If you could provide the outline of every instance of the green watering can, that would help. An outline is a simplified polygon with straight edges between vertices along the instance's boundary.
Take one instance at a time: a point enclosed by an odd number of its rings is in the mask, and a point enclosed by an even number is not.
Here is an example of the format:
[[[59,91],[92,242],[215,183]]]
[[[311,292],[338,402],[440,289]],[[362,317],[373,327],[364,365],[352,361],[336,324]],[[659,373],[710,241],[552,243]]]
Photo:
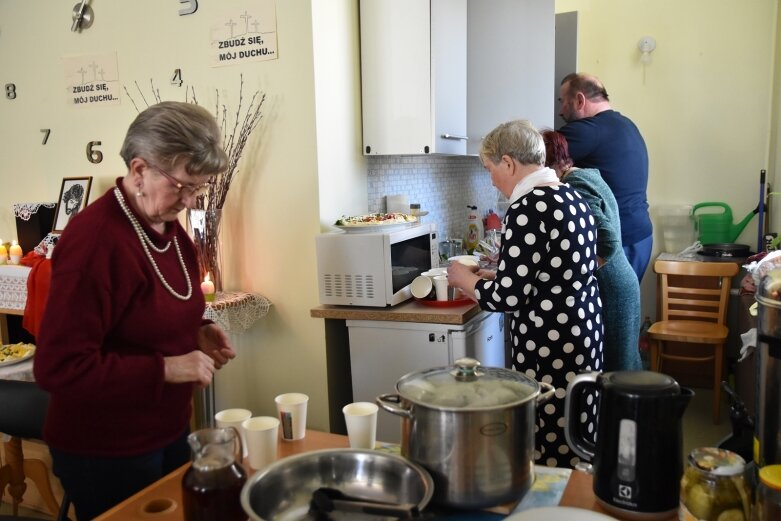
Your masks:
[[[758,213],[758,208],[748,213],[739,223],[733,224],[733,217],[731,207],[725,203],[719,202],[704,202],[694,205],[692,210],[692,214],[695,218],[696,228],[698,232],[698,240],[703,244],[734,243],[756,213]],[[722,212],[710,213],[696,213],[698,209],[713,208],[722,208]]]

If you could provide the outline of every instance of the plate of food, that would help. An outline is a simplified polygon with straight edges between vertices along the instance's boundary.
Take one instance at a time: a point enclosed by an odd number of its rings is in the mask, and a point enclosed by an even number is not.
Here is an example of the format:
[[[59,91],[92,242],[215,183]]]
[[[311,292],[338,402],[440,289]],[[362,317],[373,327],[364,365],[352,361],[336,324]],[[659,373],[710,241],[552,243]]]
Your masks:
[[[334,226],[348,233],[367,233],[392,230],[407,227],[418,223],[418,218],[410,214],[398,213],[372,213],[354,216],[344,216],[336,221]]]
[[[17,343],[15,344],[8,344],[0,346],[0,367],[11,365],[22,362],[30,358],[34,355],[36,347],[34,344],[24,343]]]

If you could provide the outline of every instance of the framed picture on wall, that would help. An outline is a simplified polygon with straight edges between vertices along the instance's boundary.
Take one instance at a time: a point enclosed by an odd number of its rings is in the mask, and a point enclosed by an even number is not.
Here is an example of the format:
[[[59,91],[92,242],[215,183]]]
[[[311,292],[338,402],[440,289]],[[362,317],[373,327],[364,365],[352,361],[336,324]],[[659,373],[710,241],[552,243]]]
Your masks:
[[[62,232],[70,220],[87,205],[92,180],[92,176],[80,178],[63,178],[62,184],[58,200],[52,232],[57,233]]]

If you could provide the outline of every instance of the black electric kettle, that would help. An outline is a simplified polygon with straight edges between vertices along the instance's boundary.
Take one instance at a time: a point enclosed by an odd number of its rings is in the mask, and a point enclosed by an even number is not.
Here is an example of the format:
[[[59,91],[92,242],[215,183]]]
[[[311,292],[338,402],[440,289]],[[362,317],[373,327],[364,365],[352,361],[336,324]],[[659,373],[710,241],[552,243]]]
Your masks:
[[[670,518],[677,512],[679,504],[679,485],[683,470],[681,421],[685,409],[694,393],[689,389],[680,387],[674,379],[664,374],[647,371],[620,371],[607,373],[586,373],[576,376],[568,386],[565,400],[566,440],[571,449],[581,458],[592,462],[594,492],[598,502],[612,514],[622,517],[640,517],[645,520]],[[587,426],[580,421],[581,413],[587,407],[595,407],[593,397],[597,395],[598,404],[596,444],[586,438]]]

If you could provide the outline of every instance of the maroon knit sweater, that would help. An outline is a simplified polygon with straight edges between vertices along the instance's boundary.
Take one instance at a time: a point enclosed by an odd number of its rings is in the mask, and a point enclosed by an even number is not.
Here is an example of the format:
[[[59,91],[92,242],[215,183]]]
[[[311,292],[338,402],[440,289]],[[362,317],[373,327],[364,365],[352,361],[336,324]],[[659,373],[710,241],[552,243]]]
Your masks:
[[[150,238],[160,248],[176,236],[193,286],[191,299],[184,301],[175,298],[162,284],[145,254],[138,236],[117,201],[113,188],[73,218],[60,238],[52,260],[52,277],[49,297],[42,321],[34,363],[34,374],[39,385],[52,394],[44,430],[44,439],[52,447],[68,453],[97,456],[133,456],[161,448],[181,434],[189,422],[193,384],[165,384],[163,356],[184,354],[194,350],[205,304],[199,285],[199,273],[193,244],[179,222],[170,223],[165,234],[158,234],[136,215]],[[173,243],[165,253],[150,251],[166,280],[177,293],[186,294],[186,282]]]

